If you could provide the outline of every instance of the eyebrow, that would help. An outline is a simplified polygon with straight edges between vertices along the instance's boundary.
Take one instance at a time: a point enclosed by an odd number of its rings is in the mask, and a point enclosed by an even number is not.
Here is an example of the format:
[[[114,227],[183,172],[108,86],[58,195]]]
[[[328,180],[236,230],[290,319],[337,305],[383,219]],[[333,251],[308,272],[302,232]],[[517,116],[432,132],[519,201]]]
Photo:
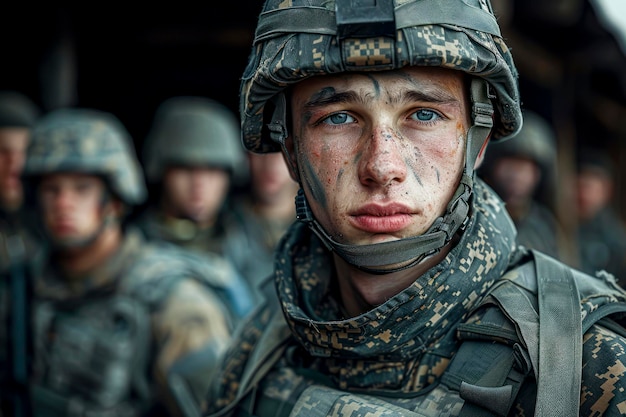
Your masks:
[[[305,103],[305,108],[314,108],[331,104],[356,102],[367,104],[371,95],[369,94],[363,95],[353,91],[338,92],[330,86],[319,91],[312,96],[310,100]],[[426,88],[425,89],[405,91],[399,94],[387,97],[392,102],[396,103],[405,102],[415,102],[438,103],[444,104],[447,103],[456,103],[460,101],[457,97],[441,89]]]
[[[313,108],[330,104],[354,102],[364,102],[362,96],[353,91],[349,91],[337,93],[333,87],[326,87],[314,94],[305,104],[305,108]]]
[[[457,102],[460,100],[455,96],[442,89],[425,89],[417,91],[412,90],[402,94],[401,97],[395,98],[398,102],[405,101],[415,101],[437,103],[450,103]],[[393,100],[394,96],[389,98]]]

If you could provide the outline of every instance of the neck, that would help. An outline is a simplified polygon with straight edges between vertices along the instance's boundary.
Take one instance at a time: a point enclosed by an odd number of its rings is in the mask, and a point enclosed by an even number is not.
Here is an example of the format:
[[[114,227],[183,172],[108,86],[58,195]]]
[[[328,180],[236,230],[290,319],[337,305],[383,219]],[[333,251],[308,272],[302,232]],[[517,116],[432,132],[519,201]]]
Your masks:
[[[509,214],[513,220],[519,220],[525,218],[530,210],[531,200],[527,199],[518,198],[518,199],[513,198],[506,200],[506,208]]]
[[[121,243],[122,233],[120,226],[112,226],[104,228],[95,241],[86,246],[63,251],[57,255],[57,260],[61,268],[70,276],[80,276],[105,263],[108,258],[118,249]]]
[[[436,254],[410,268],[382,275],[367,273],[347,263],[335,253],[334,257],[338,280],[341,299],[346,312],[352,317],[365,313],[380,305],[410,286],[424,273],[444,259],[458,239],[454,239]]]

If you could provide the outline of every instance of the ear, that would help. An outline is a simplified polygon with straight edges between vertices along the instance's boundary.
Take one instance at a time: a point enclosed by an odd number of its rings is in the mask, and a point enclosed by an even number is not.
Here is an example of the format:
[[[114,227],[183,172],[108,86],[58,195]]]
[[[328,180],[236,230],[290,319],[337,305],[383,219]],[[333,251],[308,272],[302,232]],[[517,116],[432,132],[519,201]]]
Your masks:
[[[297,182],[300,183],[298,171],[297,164],[296,152],[294,142],[291,136],[287,136],[289,137],[285,138],[284,145],[282,148],[283,157],[287,165],[292,179]]]
[[[489,134],[483,143],[477,156],[476,160],[474,164],[474,170],[478,169],[481,165],[484,160],[486,149],[491,137],[491,133],[489,133]]]
[[[104,214],[106,219],[107,217],[109,221],[112,220],[119,221],[123,218],[126,211],[126,205],[122,201],[117,198],[112,198],[105,206],[105,210]]]

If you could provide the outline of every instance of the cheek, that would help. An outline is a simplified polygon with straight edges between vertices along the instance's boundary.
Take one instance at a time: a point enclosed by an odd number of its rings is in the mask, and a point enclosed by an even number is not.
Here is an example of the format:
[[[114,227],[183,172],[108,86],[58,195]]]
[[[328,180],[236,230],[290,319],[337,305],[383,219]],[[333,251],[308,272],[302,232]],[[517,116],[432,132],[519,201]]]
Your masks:
[[[99,197],[91,196],[87,198],[80,204],[78,212],[79,212],[81,218],[87,223],[96,224],[101,220],[103,210],[103,206]]]
[[[325,208],[327,203],[325,186],[328,180],[328,178],[318,171],[320,158],[319,156],[311,155],[311,157],[302,154],[299,163],[301,179],[305,190],[308,190],[308,198],[310,203],[316,203]]]
[[[177,198],[181,196],[184,196],[188,187],[188,181],[186,181],[184,177],[175,175],[166,177],[163,184],[165,193],[173,198]]]
[[[305,189],[308,189],[308,198],[311,203],[315,202],[323,208],[328,209],[331,204],[330,199],[334,197],[341,188],[341,184],[346,167],[354,166],[355,163],[344,157],[331,146],[325,145],[320,148],[314,148],[310,147],[302,150],[299,154],[299,166],[301,179]]]

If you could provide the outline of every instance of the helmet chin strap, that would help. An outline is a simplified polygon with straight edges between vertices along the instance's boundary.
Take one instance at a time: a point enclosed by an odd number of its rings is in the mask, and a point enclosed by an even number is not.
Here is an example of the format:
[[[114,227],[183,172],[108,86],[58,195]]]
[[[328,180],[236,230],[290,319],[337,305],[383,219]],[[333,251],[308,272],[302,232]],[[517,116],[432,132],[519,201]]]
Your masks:
[[[464,170],[458,187],[443,216],[437,218],[427,231],[419,236],[372,244],[360,245],[343,244],[336,241],[328,234],[314,217],[302,189],[299,190],[296,199],[296,215],[298,220],[306,223],[321,240],[329,250],[333,251],[348,263],[366,272],[374,274],[384,274],[403,270],[418,264],[428,257],[437,253],[459,232],[464,230],[469,220],[470,210],[470,200],[473,188],[474,166],[480,151],[493,126],[493,107],[489,98],[487,81],[474,77],[471,82],[472,117],[473,123],[467,134]],[[288,133],[285,126],[285,99],[283,94],[276,102],[276,108],[272,122],[269,126],[272,138],[281,144],[284,152],[288,153],[284,143]]]
[[[88,247],[96,241],[102,233],[109,225],[113,224],[115,219],[113,215],[107,215],[96,230],[88,236],[64,240],[57,239],[49,234],[48,235],[52,247],[57,250],[70,250]]]

